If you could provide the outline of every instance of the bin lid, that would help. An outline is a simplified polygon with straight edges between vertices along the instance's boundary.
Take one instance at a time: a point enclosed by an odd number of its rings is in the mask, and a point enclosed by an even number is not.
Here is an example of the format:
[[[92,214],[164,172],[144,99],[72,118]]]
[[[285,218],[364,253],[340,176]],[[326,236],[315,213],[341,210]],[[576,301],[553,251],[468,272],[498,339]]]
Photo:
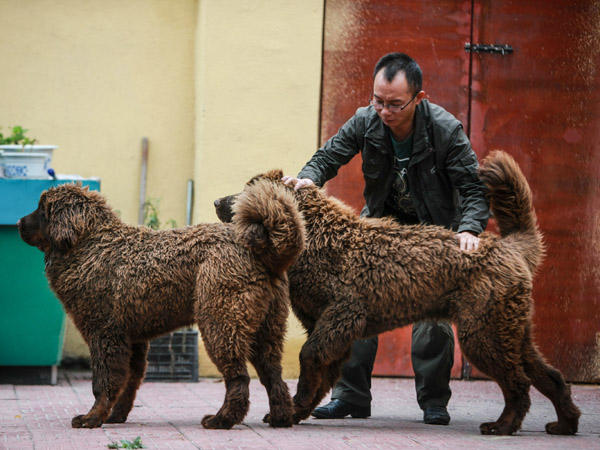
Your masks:
[[[37,207],[40,195],[46,190],[51,187],[66,183],[81,182],[83,186],[88,186],[92,190],[100,190],[100,179],[83,179],[79,180],[71,179],[46,180],[42,179],[16,179],[0,178],[0,225],[15,225],[20,218],[34,211]]]

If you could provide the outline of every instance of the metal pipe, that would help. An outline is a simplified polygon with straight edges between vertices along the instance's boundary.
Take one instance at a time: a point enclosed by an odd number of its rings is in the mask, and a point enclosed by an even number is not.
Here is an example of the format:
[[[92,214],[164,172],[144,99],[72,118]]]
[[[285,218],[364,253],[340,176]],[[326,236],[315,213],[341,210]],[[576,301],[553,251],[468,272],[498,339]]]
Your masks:
[[[186,225],[191,225],[192,223],[193,198],[193,193],[194,183],[192,179],[189,179],[187,183],[187,191],[186,214]]]
[[[140,186],[139,207],[138,220],[138,224],[143,225],[145,216],[144,212],[144,208],[146,199],[146,181],[147,177],[148,155],[148,138],[143,136],[142,141],[142,154],[141,169]]]

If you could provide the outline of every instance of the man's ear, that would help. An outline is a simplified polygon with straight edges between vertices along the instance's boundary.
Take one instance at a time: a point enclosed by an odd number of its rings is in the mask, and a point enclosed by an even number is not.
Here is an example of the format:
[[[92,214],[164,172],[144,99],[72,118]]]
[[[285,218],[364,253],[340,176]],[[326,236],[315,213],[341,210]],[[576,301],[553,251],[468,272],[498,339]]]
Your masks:
[[[415,104],[419,104],[423,99],[427,98],[427,95],[425,91],[423,90],[421,90],[417,95],[415,98]]]

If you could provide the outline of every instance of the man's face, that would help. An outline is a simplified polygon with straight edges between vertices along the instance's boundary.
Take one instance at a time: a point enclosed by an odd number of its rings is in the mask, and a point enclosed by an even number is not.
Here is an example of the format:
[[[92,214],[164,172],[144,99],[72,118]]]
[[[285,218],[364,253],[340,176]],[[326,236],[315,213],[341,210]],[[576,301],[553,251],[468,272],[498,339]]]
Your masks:
[[[423,90],[413,99],[414,93],[410,89],[404,73],[399,71],[390,83],[384,75],[384,69],[381,69],[376,75],[374,80],[373,95],[374,102],[383,103],[386,107],[377,110],[378,115],[386,125],[393,129],[413,121],[416,105],[420,102],[424,95]]]

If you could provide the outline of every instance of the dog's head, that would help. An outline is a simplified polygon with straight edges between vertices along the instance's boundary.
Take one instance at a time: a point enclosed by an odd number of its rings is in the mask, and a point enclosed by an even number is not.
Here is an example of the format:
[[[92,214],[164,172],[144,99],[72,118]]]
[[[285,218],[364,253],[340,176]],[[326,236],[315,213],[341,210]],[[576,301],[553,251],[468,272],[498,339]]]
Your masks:
[[[101,222],[115,219],[114,215],[100,194],[74,184],[65,184],[49,189],[41,194],[37,210],[20,219],[17,224],[21,238],[28,244],[36,247],[46,253],[52,251],[66,251],[74,247],[84,234]]]
[[[231,223],[235,212],[234,205],[240,193],[219,198],[213,202],[214,204],[217,216],[223,223]],[[280,170],[271,170],[269,172],[255,176],[246,183],[246,186],[250,186],[260,180],[267,179],[276,182],[280,181],[283,176],[283,172]]]

